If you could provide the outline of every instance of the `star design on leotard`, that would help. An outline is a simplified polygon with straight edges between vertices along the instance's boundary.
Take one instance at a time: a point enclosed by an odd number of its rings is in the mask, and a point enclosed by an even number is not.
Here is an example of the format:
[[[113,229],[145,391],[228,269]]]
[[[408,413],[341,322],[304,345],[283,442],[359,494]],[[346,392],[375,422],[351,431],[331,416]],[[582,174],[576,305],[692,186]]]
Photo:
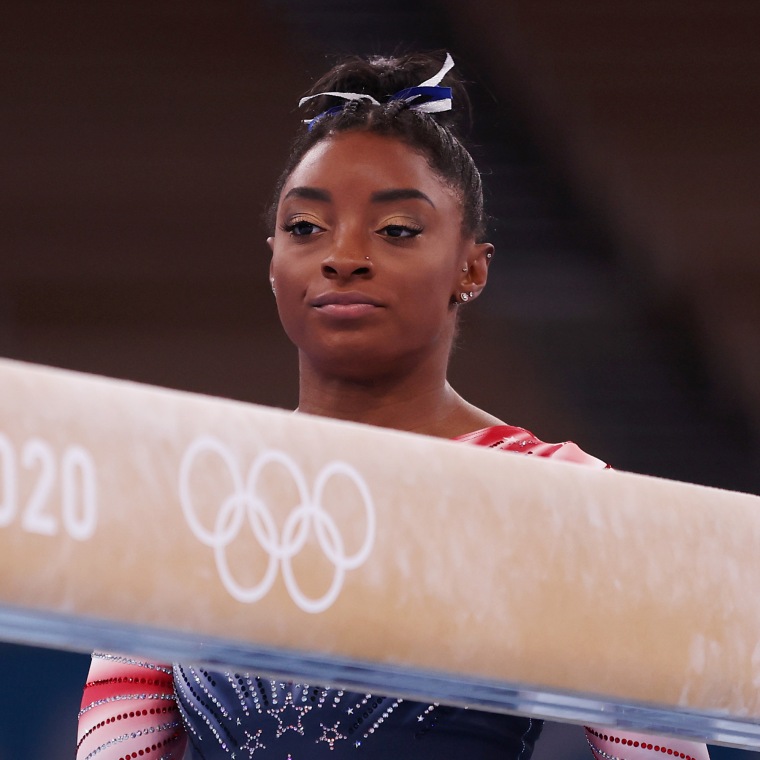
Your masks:
[[[246,742],[241,746],[241,750],[244,750],[248,752],[248,757],[251,758],[258,749],[266,749],[266,746],[259,740],[263,731],[262,729],[258,729],[255,734],[251,734],[249,731],[245,730]]]
[[[278,708],[271,708],[266,712],[278,721],[278,726],[276,730],[276,738],[280,738],[287,730],[292,730],[304,736],[304,729],[302,723],[303,717],[312,709],[311,705],[296,706],[293,702],[292,692],[288,692],[285,698],[284,704]],[[287,723],[283,714],[287,711],[292,711],[297,715],[295,723]]]
[[[339,719],[332,727],[319,723],[323,731],[322,735],[314,743],[325,742],[329,745],[330,750],[334,750],[334,746],[337,741],[341,739],[345,739],[348,738],[339,731],[340,721]]]

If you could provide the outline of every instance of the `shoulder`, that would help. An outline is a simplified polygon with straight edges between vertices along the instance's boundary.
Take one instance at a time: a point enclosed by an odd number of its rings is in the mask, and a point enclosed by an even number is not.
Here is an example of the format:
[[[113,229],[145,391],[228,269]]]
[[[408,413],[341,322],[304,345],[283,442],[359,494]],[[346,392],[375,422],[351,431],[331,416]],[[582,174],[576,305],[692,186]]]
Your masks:
[[[560,443],[547,443],[540,440],[529,431],[522,428],[506,425],[495,425],[458,436],[452,440],[496,449],[549,458],[591,466],[600,469],[609,468],[609,465],[585,452],[573,442],[568,441]]]

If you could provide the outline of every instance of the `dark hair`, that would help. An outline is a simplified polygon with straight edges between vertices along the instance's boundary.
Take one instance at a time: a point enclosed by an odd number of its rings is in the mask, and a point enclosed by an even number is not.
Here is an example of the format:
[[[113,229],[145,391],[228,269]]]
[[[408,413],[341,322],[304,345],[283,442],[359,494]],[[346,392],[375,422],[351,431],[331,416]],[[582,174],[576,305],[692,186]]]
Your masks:
[[[481,177],[472,157],[459,138],[459,125],[463,118],[469,120],[470,104],[463,82],[449,71],[440,84],[452,88],[453,110],[432,114],[415,111],[403,100],[386,101],[389,96],[406,88],[417,86],[440,70],[444,56],[417,53],[390,57],[350,57],[337,64],[315,83],[308,94],[327,92],[348,92],[368,94],[382,104],[378,106],[366,100],[347,101],[328,95],[312,98],[304,109],[306,116],[312,118],[336,106],[342,107],[334,113],[322,115],[294,139],[289,158],[276,186],[274,200],[268,214],[269,228],[273,229],[279,195],[289,176],[309,149],[322,140],[340,132],[365,131],[402,140],[425,157],[433,171],[458,194],[463,209],[463,232],[479,239],[486,233]]]

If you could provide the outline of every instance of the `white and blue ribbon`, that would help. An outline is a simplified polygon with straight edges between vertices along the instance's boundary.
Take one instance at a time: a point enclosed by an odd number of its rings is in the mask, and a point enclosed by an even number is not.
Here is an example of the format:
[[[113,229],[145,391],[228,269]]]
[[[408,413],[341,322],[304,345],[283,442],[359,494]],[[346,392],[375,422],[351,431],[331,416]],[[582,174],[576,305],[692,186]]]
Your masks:
[[[436,113],[451,110],[452,106],[452,91],[450,87],[440,86],[440,82],[455,64],[448,52],[446,58],[440,70],[433,76],[416,86],[406,88],[389,96],[388,101],[402,100],[408,103],[410,109],[426,113]],[[368,94],[347,92],[323,92],[304,97],[299,102],[299,107],[310,100],[322,96],[332,96],[347,101],[366,100],[375,105],[382,105],[379,101]],[[344,105],[337,105],[304,122],[310,129],[315,122],[325,116],[338,112],[343,109]]]

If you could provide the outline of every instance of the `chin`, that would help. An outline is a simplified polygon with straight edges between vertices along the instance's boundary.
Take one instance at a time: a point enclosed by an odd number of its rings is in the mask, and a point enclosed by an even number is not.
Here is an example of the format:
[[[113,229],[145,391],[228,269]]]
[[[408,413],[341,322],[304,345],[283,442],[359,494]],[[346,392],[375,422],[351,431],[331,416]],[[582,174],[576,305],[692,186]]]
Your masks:
[[[320,370],[323,374],[358,382],[369,382],[380,377],[393,372],[395,362],[379,358],[376,354],[364,355],[358,351],[350,351],[346,353],[336,352],[329,355],[310,359],[312,365]]]
[[[377,344],[349,345],[347,341],[341,345],[335,345],[324,347],[317,351],[300,351],[305,359],[322,374],[349,381],[370,384],[384,377],[398,373],[407,362],[399,355],[397,350],[386,352],[379,351]]]

